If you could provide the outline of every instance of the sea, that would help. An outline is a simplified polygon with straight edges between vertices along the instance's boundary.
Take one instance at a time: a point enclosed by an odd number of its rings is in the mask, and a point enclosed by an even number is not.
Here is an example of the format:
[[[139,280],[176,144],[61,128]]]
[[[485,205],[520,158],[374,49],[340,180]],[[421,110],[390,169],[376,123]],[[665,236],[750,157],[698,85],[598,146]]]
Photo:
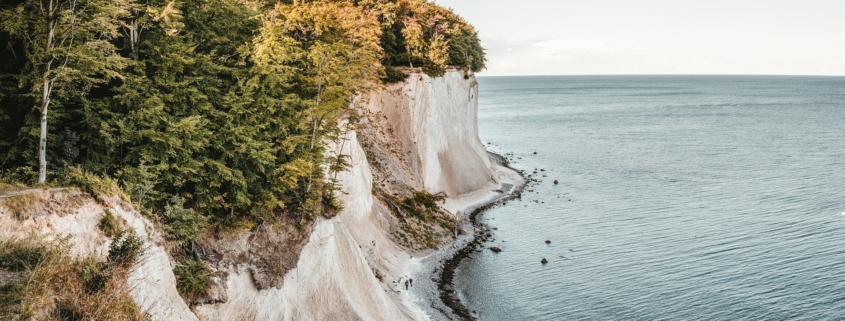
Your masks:
[[[459,295],[480,320],[845,320],[845,77],[783,76],[591,76],[479,77],[479,132],[489,150],[507,156],[512,166],[538,180],[526,187],[521,198],[482,213],[478,220],[493,229],[492,241],[460,265],[455,279]],[[502,248],[500,254],[486,249],[494,246]]]

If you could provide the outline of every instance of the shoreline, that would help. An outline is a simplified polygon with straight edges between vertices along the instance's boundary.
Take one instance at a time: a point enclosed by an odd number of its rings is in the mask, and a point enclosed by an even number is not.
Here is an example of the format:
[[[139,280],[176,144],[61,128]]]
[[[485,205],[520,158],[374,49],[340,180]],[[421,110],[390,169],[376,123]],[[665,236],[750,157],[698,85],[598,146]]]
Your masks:
[[[490,231],[477,221],[478,215],[495,206],[501,205],[511,200],[520,198],[524,188],[531,180],[522,171],[512,168],[504,156],[488,151],[498,166],[508,169],[518,174],[523,180],[519,184],[511,187],[499,197],[488,201],[479,203],[468,208],[472,212],[468,215],[470,228],[474,231],[472,239],[446,259],[441,266],[436,269],[437,277],[435,281],[441,302],[451,309],[451,313],[464,320],[477,320],[458,296],[454,283],[455,272],[460,265],[462,261],[477,251],[480,246],[487,241],[489,237],[485,234]]]

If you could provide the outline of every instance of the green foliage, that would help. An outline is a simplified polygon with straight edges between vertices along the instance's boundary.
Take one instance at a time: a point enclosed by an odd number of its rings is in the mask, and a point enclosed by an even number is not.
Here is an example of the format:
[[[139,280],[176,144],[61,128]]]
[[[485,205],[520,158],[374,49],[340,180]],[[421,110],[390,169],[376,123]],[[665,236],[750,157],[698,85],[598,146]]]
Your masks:
[[[336,185],[331,177],[348,165],[344,155],[331,155],[326,146],[338,142],[345,132],[337,122],[351,113],[355,96],[386,83],[402,81],[408,76],[395,66],[415,65],[438,77],[450,66],[476,72],[484,67],[484,55],[475,30],[452,11],[425,0],[333,0],[262,2],[230,0],[139,1],[75,0],[51,0],[55,3],[78,5],[56,15],[58,38],[74,33],[74,40],[46,49],[48,21],[37,0],[21,0],[0,10],[0,77],[0,183],[33,185],[37,179],[40,116],[45,80],[53,87],[49,93],[50,108],[46,153],[51,184],[77,186],[94,195],[118,195],[163,218],[168,234],[185,245],[196,239],[211,225],[224,229],[250,227],[252,222],[292,217],[298,226],[307,227],[320,215],[331,217],[342,208],[335,197]],[[178,209],[170,197],[180,198]]]
[[[212,283],[212,271],[205,263],[188,258],[177,261],[173,271],[176,278],[177,290],[183,298],[190,302],[195,302],[206,295]]]
[[[385,66],[385,76],[381,78],[382,82],[387,83],[394,83],[401,82],[408,78],[408,75],[397,68],[392,66]]]
[[[165,231],[174,239],[182,244],[186,244],[199,239],[206,233],[208,226],[208,218],[193,210],[184,208],[184,199],[179,197],[173,197],[170,204],[166,206],[164,214],[166,222]]]
[[[117,219],[115,217],[109,209],[104,209],[104,213],[97,227],[108,237],[113,237],[120,232]]]
[[[61,185],[78,187],[87,193],[95,197],[104,196],[119,196],[125,199],[128,199],[122,191],[116,180],[107,176],[99,176],[83,170],[79,167],[71,167],[66,169],[63,174],[58,180]]]
[[[103,262],[98,262],[95,260],[90,258],[83,261],[80,276],[85,286],[86,292],[89,294],[95,294],[103,291],[111,280],[113,276],[113,271],[108,264],[104,264]]]
[[[120,20],[128,14],[127,2],[115,2],[107,0],[24,0],[11,7],[0,9],[0,31],[4,32],[13,40],[21,41],[24,45],[18,49],[26,59],[18,76],[19,87],[29,86],[31,96],[38,96],[35,105],[41,117],[27,117],[27,123],[20,129],[30,134],[20,138],[31,140],[38,137],[38,183],[44,183],[47,175],[46,147],[48,139],[54,139],[56,135],[48,136],[50,120],[56,117],[49,110],[77,100],[83,100],[93,86],[106,84],[115,79],[121,78],[120,71],[128,65],[128,59],[119,55],[113,42],[119,37]],[[58,148],[51,149],[51,159],[56,159],[55,152],[61,152],[63,157],[58,157],[59,161],[72,161],[78,154],[75,144],[79,138],[65,127],[65,131],[59,133]]]
[[[7,169],[0,174],[0,182],[1,182],[7,185],[18,186],[30,186],[35,184],[38,172],[27,166],[23,166],[21,167],[16,167],[11,169]]]
[[[481,46],[477,31],[461,17],[448,9],[426,0],[365,0],[360,3],[364,6],[379,12],[383,31],[380,43],[386,54],[384,64],[396,66],[400,65],[422,67],[423,71],[432,76],[442,76],[448,66],[454,66],[466,71],[479,72],[485,67],[486,59],[484,50]]]
[[[109,247],[108,257],[108,262],[117,266],[128,267],[133,265],[141,254],[143,249],[143,240],[136,236],[128,235],[125,233],[119,233],[112,241]]]

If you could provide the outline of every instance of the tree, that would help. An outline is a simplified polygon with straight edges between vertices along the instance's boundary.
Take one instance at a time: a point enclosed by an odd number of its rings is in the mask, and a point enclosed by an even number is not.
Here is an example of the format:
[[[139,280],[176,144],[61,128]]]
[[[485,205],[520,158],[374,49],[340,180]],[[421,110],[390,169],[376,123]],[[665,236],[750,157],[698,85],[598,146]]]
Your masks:
[[[341,114],[347,111],[355,95],[376,84],[383,70],[380,61],[383,52],[380,46],[381,30],[377,12],[344,2],[324,1],[311,1],[277,6],[263,18],[260,32],[253,43],[252,59],[255,63],[254,75],[263,80],[251,82],[258,85],[256,94],[271,92],[269,87],[278,87],[276,97],[285,97],[285,100],[270,100],[266,97],[256,96],[256,101],[274,101],[272,105],[256,106],[254,108],[279,108],[284,111],[289,122],[278,135],[281,139],[279,176],[282,194],[292,195],[303,215],[300,222],[307,222],[320,211],[320,206],[333,198],[332,185],[323,181],[325,158],[324,139],[339,131],[337,121]]]
[[[413,68],[415,64],[421,65],[423,71],[431,76],[442,76],[448,66],[458,67],[466,72],[482,70],[486,61],[484,50],[481,46],[478,35],[473,26],[449,9],[441,7],[434,3],[426,0],[393,0],[387,4],[388,0],[360,0],[360,5],[374,9],[379,12],[383,31],[381,44],[387,55],[383,61],[386,66],[409,65]],[[388,77],[392,79],[403,79],[400,77]]]
[[[44,183],[46,179],[47,161],[46,157],[48,120],[48,111],[51,105],[51,100],[57,96],[84,95],[93,85],[106,83],[112,79],[122,77],[118,72],[127,65],[126,59],[118,55],[114,46],[110,41],[119,36],[120,20],[128,14],[126,0],[28,0],[16,6],[0,11],[0,28],[14,37],[23,41],[28,62],[23,79],[33,86],[32,91],[40,95],[40,125],[38,151],[38,183]]]

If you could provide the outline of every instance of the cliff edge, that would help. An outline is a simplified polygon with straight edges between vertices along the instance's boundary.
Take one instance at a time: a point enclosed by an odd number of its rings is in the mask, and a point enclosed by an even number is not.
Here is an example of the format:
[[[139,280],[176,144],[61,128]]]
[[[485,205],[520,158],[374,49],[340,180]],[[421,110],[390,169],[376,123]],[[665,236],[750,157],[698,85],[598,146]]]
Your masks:
[[[215,284],[208,299],[188,304],[178,297],[170,260],[153,225],[125,202],[114,200],[100,204],[89,199],[70,208],[70,214],[48,213],[22,221],[0,216],[4,234],[22,234],[34,229],[71,236],[82,252],[103,254],[110,240],[98,233],[96,225],[105,208],[117,213],[149,244],[142,260],[137,263],[128,281],[134,301],[154,320],[426,320],[450,316],[436,300],[435,287],[428,277],[421,277],[412,285],[423,290],[408,290],[405,281],[414,276],[432,272],[424,266],[434,266],[472,238],[466,215],[473,209],[502,197],[523,181],[518,174],[497,164],[487,153],[479,138],[477,125],[478,85],[474,77],[459,70],[450,70],[442,77],[432,78],[420,72],[411,72],[407,80],[362,97],[357,114],[344,120],[350,125],[342,140],[332,146],[336,154],[348,155],[349,169],[336,175],[344,208],[333,218],[320,217],[309,231],[261,226],[256,231],[227,236],[214,236],[200,242],[215,273]],[[413,212],[416,199],[435,199],[441,207],[429,214]]]

